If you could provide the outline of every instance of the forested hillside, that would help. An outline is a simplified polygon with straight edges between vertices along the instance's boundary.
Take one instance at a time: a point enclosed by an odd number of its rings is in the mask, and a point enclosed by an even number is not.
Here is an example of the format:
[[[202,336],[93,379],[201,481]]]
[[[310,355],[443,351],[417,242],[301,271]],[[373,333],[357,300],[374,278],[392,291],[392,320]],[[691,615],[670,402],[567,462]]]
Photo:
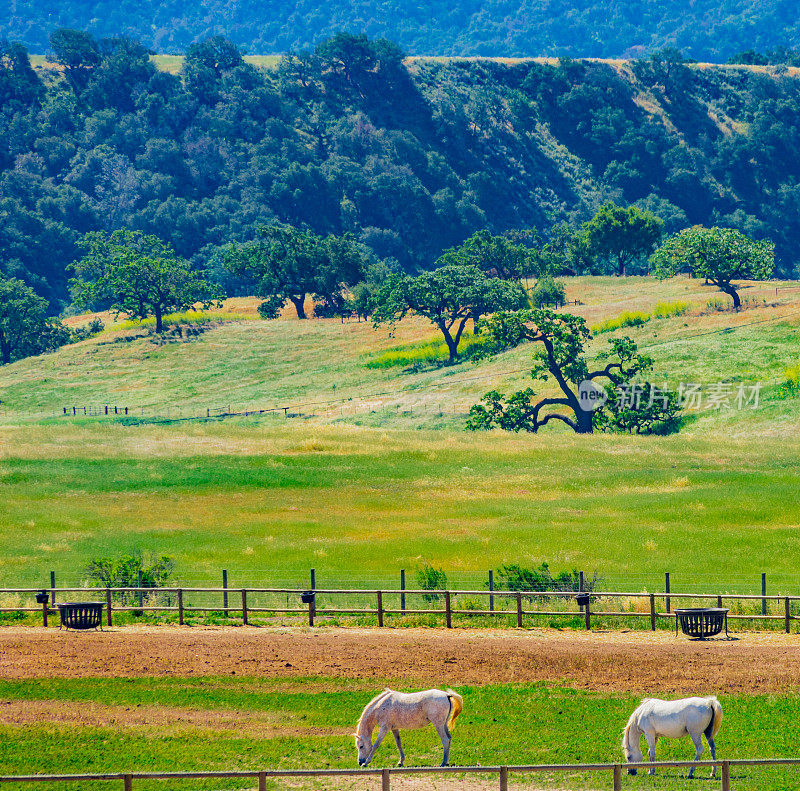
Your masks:
[[[407,60],[391,42],[341,35],[320,44],[313,53],[284,58],[276,70],[264,71],[244,61],[237,49],[219,37],[189,48],[179,76],[159,71],[143,46],[124,38],[101,41],[73,33],[57,40],[58,68],[35,72],[22,47],[4,44],[0,66],[0,269],[27,281],[57,309],[67,300],[68,265],[80,255],[79,240],[86,231],[128,227],[157,235],[233,292],[236,288],[218,262],[221,244],[252,238],[260,225],[277,220],[323,233],[351,232],[374,256],[409,270],[430,266],[443,249],[486,227],[495,232],[533,228],[545,234],[557,223],[585,221],[607,197],[621,204],[638,202],[665,219],[667,232],[695,223],[728,225],[777,243],[778,274],[794,275],[800,234],[800,79],[784,68],[706,68],[685,63],[669,52],[635,62]]]
[[[738,51],[800,45],[800,24],[793,0],[610,0],[604,3],[593,0],[469,0],[453,3],[431,0],[423,4],[406,0],[363,0],[357,3],[309,0],[257,3],[246,0],[144,0],[134,3],[105,0],[65,0],[45,5],[38,0],[13,0],[9,13],[0,18],[0,35],[22,41],[34,51],[44,53],[48,48],[48,36],[59,26],[87,29],[96,36],[129,35],[159,52],[183,52],[190,43],[221,33],[252,53],[266,54],[307,48],[343,29],[395,40],[412,54],[432,55],[620,57],[673,45],[698,60],[723,61]]]

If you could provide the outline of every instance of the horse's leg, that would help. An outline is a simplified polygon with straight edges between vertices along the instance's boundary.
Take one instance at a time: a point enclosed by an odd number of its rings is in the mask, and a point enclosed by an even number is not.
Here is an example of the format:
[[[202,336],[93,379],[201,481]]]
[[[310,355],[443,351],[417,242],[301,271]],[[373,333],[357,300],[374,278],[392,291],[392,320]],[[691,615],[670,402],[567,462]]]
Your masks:
[[[372,746],[369,757],[365,764],[366,767],[370,763],[382,741],[387,734],[390,729],[385,724],[380,726],[379,732],[377,738],[375,742]]]
[[[696,750],[695,761],[699,760],[704,750],[700,733],[691,733],[690,731],[690,736],[695,746]],[[695,767],[693,765],[690,769],[688,777],[693,779]]]
[[[710,749],[712,760],[716,761],[716,752],[715,743],[713,739],[707,737],[707,741]],[[714,778],[716,777],[716,764],[712,768],[711,777]]]
[[[444,752],[441,766],[446,766],[448,763],[450,747],[452,738],[446,723],[442,723],[441,725],[434,725],[439,735],[442,742]]]
[[[650,733],[645,733],[646,741],[647,739],[648,747],[649,759],[651,763],[655,761],[655,750],[656,746],[657,736],[653,735]],[[655,767],[650,767],[648,771],[648,775],[655,775]]]
[[[398,729],[393,729],[392,732],[400,755],[400,759],[397,766],[404,766],[404,761],[405,755],[402,746],[400,733]]]

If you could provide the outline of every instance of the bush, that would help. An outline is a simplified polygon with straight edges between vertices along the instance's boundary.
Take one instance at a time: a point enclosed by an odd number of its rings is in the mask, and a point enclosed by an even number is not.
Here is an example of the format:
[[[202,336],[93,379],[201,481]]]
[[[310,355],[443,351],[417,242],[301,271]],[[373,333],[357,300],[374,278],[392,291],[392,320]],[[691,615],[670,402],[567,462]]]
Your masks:
[[[152,588],[164,587],[174,569],[174,559],[166,555],[160,556],[150,553],[145,557],[139,550],[132,554],[115,557],[104,557],[92,559],[87,566],[86,571],[91,586],[112,588],[137,587],[140,572],[143,587]],[[132,600],[135,595],[123,593],[114,595],[122,601]]]
[[[653,313],[655,318],[668,318],[683,315],[690,309],[690,303],[682,301],[676,301],[674,302],[660,302],[655,305]]]
[[[392,348],[377,355],[364,364],[366,368],[404,367],[428,364],[435,364],[446,363],[450,357],[447,346],[443,339],[432,339],[432,340],[409,344]],[[486,343],[486,339],[466,332],[459,342],[458,350],[460,357],[469,357]]]
[[[547,563],[543,562],[538,568],[529,568],[523,567],[518,564],[505,564],[497,569],[497,575],[501,588],[513,591],[535,592],[562,591],[566,593],[574,593],[580,591],[580,576],[578,570],[560,572],[554,577]],[[598,589],[600,581],[595,572],[591,579],[584,578],[583,591],[591,592]]]
[[[447,577],[444,570],[435,568],[431,565],[427,563],[418,569],[416,573],[417,582],[420,588],[424,590],[439,590],[446,589],[447,585]],[[423,594],[423,599],[427,602],[437,601],[440,597],[438,594]]]
[[[591,327],[592,333],[602,333],[616,330],[625,327],[642,326],[652,318],[649,314],[638,311],[624,311],[618,317],[607,319]]]
[[[102,332],[105,328],[104,323],[99,318],[95,318],[87,324],[70,330],[70,343],[76,343],[95,336]]]
[[[285,303],[285,298],[273,294],[258,305],[257,311],[262,319],[269,320],[278,318]]]
[[[787,394],[796,395],[800,395],[800,362],[797,365],[787,368],[784,373],[785,379],[781,386],[783,391]]]
[[[550,305],[563,306],[566,296],[563,284],[554,280],[551,276],[547,275],[539,279],[531,293],[531,300],[534,307],[542,307]]]

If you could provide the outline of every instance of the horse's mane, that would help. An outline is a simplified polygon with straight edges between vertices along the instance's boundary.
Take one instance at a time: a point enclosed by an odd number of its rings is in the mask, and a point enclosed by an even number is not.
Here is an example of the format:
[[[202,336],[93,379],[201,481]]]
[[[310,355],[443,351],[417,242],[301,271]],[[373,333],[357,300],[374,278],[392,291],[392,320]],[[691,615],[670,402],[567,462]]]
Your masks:
[[[362,724],[365,719],[379,702],[388,695],[392,693],[391,688],[386,688],[370,701],[363,710],[356,727],[356,732],[360,733]]]

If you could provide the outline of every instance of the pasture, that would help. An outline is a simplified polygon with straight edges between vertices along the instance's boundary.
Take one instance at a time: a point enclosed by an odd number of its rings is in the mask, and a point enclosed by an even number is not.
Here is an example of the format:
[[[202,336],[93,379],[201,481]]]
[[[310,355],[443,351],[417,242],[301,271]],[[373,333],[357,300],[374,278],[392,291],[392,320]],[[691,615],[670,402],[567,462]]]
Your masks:
[[[3,665],[0,693],[0,773],[54,772],[151,771],[242,768],[354,768],[355,754],[351,732],[364,704],[385,685],[400,689],[453,685],[463,695],[465,708],[454,729],[453,764],[619,762],[621,729],[656,671],[673,694],[693,685],[718,691],[726,715],[717,741],[720,757],[792,756],[800,734],[796,721],[797,691],[781,685],[782,663],[769,661],[789,647],[713,643],[710,649],[683,642],[664,651],[663,640],[636,646],[599,638],[588,644],[553,633],[511,640],[505,651],[498,651],[498,638],[472,633],[456,639],[432,631],[420,636],[420,663],[400,668],[405,639],[380,640],[365,635],[330,632],[288,640],[273,631],[249,630],[199,631],[176,642],[157,630],[135,634],[61,635],[52,636],[31,678],[32,660]],[[442,754],[434,729],[403,733],[409,765],[436,765]],[[584,789],[607,788],[607,779],[574,773],[516,780],[527,787]],[[734,774],[735,789],[767,791],[786,788],[786,770],[748,769]],[[623,788],[647,787],[659,791],[686,787],[685,770],[666,769],[654,778],[625,778]],[[765,664],[762,677],[770,694],[757,696],[741,690],[738,679],[748,676],[748,655]],[[688,740],[659,742],[658,758],[679,760],[694,753]],[[18,633],[1,637],[8,661],[25,649],[27,638]],[[114,669],[110,664],[116,651],[142,648],[147,667],[134,659]],[[393,766],[397,757],[390,739],[376,754],[373,766]],[[437,779],[433,787],[476,788],[476,782]],[[359,644],[370,653],[350,668],[346,658]],[[491,681],[509,678],[506,662],[519,661],[519,681]],[[215,781],[214,788],[248,788],[247,781]],[[209,788],[208,782],[181,781],[179,788]],[[346,783],[346,787],[377,788],[373,780]],[[28,651],[42,644],[38,632],[27,644]],[[161,782],[143,782],[137,788],[166,788]],[[326,674],[305,675],[304,670],[325,667]],[[681,672],[688,662],[694,668],[692,680]],[[70,655],[78,649],[85,656],[75,664]],[[730,673],[715,667],[719,660],[729,667]],[[539,682],[530,680],[544,666]],[[104,787],[80,783],[80,789]],[[641,655],[652,648],[653,659]]]

